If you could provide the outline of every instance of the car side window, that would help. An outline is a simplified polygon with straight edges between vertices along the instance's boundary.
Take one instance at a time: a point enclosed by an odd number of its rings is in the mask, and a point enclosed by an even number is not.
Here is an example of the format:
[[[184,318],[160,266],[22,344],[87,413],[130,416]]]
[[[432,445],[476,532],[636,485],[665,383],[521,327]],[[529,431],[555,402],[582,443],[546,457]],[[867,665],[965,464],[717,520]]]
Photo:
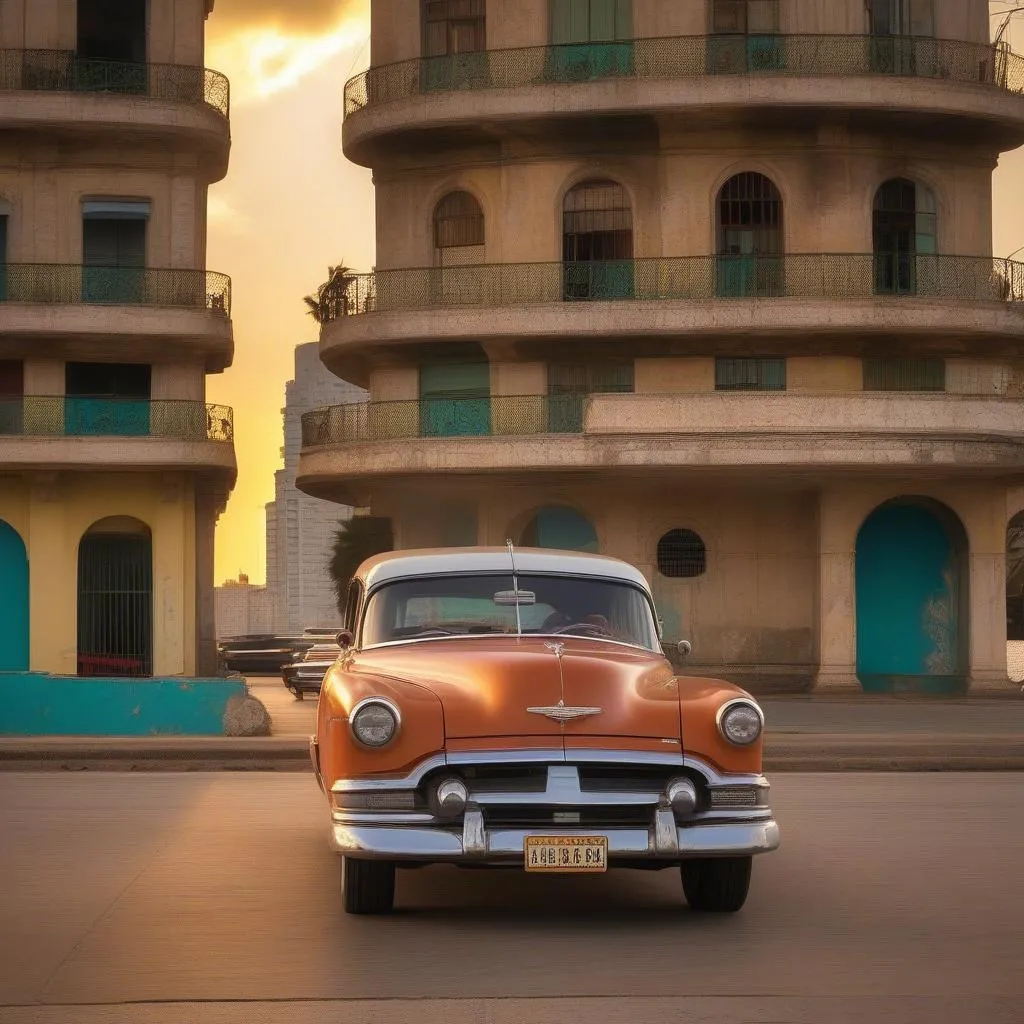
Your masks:
[[[361,587],[359,581],[353,579],[348,586],[343,622],[344,628],[348,630],[355,636],[358,623],[358,611],[361,594]]]

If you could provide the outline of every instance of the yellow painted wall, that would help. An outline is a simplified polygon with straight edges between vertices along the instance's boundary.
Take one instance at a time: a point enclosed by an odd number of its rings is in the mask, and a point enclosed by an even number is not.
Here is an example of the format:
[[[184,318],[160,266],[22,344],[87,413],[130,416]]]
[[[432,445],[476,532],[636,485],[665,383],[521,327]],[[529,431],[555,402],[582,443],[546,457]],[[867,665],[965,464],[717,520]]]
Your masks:
[[[155,675],[191,675],[195,673],[195,509],[193,484],[189,476],[176,474],[94,474],[40,476],[32,482],[5,481],[0,491],[0,517],[18,531],[25,543],[30,566],[31,670],[74,675],[77,670],[77,575],[78,545],[83,534],[98,520],[113,516],[131,516],[144,522],[151,530],[153,551],[153,589],[154,671]]]

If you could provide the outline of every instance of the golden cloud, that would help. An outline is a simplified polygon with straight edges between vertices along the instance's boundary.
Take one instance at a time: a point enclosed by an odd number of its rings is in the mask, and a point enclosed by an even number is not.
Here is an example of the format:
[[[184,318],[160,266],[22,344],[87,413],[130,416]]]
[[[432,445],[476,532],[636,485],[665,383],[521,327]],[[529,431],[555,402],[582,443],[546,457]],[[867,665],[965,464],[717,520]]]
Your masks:
[[[369,0],[322,0],[293,7],[278,0],[237,0],[223,4],[232,17],[223,20],[215,32],[212,18],[207,47],[208,63],[231,79],[233,104],[242,104],[260,100],[291,87],[339,54],[359,47],[367,41],[369,30]],[[220,17],[222,7],[218,4],[213,17]]]
[[[240,29],[274,28],[287,33],[316,35],[332,29],[343,20],[368,16],[368,0],[217,0],[210,22],[211,31],[230,32]]]

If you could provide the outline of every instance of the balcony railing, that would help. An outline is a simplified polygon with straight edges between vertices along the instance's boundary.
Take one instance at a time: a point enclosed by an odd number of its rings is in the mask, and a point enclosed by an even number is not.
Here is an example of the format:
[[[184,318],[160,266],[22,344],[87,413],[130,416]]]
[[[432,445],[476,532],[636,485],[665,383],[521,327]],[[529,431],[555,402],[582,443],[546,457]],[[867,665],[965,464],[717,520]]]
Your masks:
[[[0,435],[18,435],[28,437],[144,437],[191,441],[233,442],[233,410],[229,407],[187,400],[157,400],[79,396],[24,396],[20,397],[0,397]]]
[[[324,322],[359,314],[473,307],[482,308],[587,301],[673,301],[696,302],[789,298],[839,301],[874,298],[920,297],[976,302],[1024,302],[1024,263],[988,257],[898,254],[846,254],[841,253],[768,256],[693,256],[609,261],[479,265],[437,268],[394,269],[346,277],[339,294],[323,306]]]
[[[0,49],[0,91],[25,91],[107,93],[137,96],[165,101],[209,106],[228,118],[230,95],[228,79],[222,74],[203,67],[101,60],[78,56],[74,51],[60,50]]]
[[[351,79],[345,86],[345,116],[365,108],[416,96],[458,91],[498,90],[615,79],[664,80],[730,75],[862,76],[901,76],[983,85],[1018,93],[1024,91],[1024,59],[1003,46],[924,37],[840,35],[787,35],[774,34],[668,37],[497,50],[416,59],[374,67]]]
[[[231,280],[225,274],[201,270],[111,267],[53,264],[0,264],[0,303],[79,304],[77,303],[199,308],[226,317],[230,316]]]
[[[302,438],[303,448],[367,441],[446,437],[500,436],[581,432],[588,396],[584,394],[528,395],[425,399],[409,401],[362,402],[314,410],[302,416]]]

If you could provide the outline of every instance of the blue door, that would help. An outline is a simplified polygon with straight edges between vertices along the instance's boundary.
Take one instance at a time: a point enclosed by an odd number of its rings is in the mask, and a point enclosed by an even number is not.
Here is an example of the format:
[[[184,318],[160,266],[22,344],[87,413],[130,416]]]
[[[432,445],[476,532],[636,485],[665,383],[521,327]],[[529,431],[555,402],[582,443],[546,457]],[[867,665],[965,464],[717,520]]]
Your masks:
[[[857,539],[856,565],[857,675],[867,692],[925,691],[930,692],[954,692],[964,686],[959,639],[960,574],[958,557],[945,525],[928,508],[912,504],[892,504],[877,509],[864,524]]]
[[[29,570],[25,546],[19,534],[5,522],[0,519],[0,592],[4,597],[3,614],[0,614],[0,672],[28,671],[29,666]]]

